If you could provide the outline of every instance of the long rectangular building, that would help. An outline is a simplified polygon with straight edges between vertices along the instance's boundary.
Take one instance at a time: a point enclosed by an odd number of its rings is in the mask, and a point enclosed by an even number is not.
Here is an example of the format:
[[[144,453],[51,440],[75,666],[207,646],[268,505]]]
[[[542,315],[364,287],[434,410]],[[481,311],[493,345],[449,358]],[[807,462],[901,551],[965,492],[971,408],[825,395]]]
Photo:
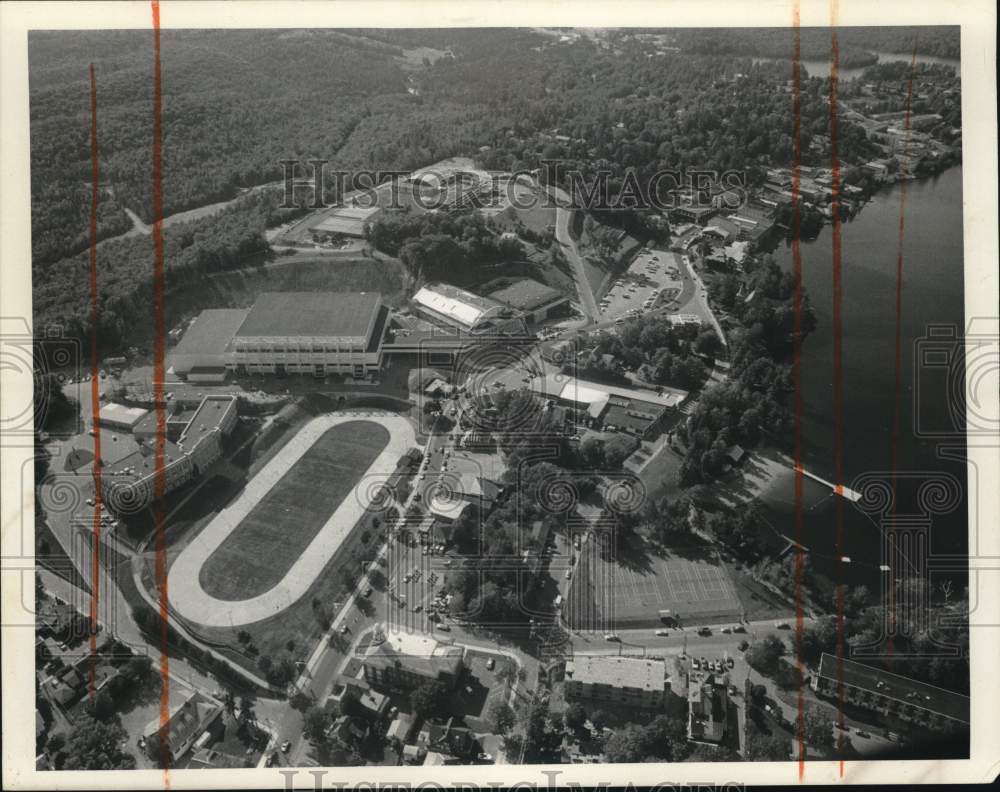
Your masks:
[[[811,686],[818,694],[838,699],[838,689],[842,680],[844,700],[850,704],[932,728],[941,728],[949,724],[967,728],[970,723],[970,698],[966,696],[871,666],[846,659],[842,660],[842,674],[838,672],[836,656],[823,653],[818,670],[811,680]]]
[[[272,292],[261,294],[250,309],[216,309],[204,311],[189,328],[170,359],[174,373],[192,380],[204,379],[214,372],[234,371],[240,374],[260,373],[281,375],[295,373],[323,376],[337,374],[361,378],[378,371],[382,363],[382,346],[391,314],[376,292]]]
[[[448,283],[431,283],[420,288],[411,300],[416,312],[434,324],[452,330],[472,335],[526,334],[526,326],[522,312],[490,298],[477,295]]]
[[[567,699],[591,701],[606,701],[646,709],[659,709],[664,705],[667,675],[665,661],[658,660],[612,656],[588,655],[575,655],[572,660],[567,661],[565,673],[565,695]]]

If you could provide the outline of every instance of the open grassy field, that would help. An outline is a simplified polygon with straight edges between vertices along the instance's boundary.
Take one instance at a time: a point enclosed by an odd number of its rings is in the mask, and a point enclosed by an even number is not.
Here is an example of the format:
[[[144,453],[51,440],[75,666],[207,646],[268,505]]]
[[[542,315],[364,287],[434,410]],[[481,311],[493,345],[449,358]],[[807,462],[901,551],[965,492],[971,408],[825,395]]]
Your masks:
[[[267,591],[280,581],[336,508],[378,456],[389,440],[389,431],[376,423],[360,420],[332,427],[305,453],[252,510],[242,522],[202,566],[200,578],[205,590],[213,596],[223,599],[247,599]]]
[[[707,550],[695,547],[672,550],[659,550],[637,541],[627,557],[617,557],[600,551],[592,540],[583,550],[573,581],[564,615],[571,628],[601,632],[658,625],[660,611],[669,610],[687,624],[739,619],[743,607],[726,568],[711,559]]]

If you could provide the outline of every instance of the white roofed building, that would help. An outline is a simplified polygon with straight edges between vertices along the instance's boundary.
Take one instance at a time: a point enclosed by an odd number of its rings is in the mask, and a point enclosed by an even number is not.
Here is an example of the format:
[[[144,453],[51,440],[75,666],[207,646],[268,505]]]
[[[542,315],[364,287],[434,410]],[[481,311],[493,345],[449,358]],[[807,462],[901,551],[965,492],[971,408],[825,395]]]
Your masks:
[[[413,306],[418,313],[433,323],[451,330],[477,335],[527,333],[523,313],[491,299],[479,296],[450,284],[432,283],[421,287],[412,298]]]

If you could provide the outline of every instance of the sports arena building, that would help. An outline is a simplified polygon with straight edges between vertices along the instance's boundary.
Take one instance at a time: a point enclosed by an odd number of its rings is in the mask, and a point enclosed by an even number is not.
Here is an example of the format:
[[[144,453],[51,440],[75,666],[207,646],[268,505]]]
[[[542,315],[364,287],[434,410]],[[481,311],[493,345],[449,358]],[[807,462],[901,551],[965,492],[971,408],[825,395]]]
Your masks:
[[[175,374],[193,381],[209,381],[223,377],[226,371],[283,375],[287,373],[308,373],[320,376],[339,374],[362,378],[380,370],[390,310],[382,303],[380,294],[372,292],[272,292],[261,294],[250,309],[205,310],[191,325],[171,356],[171,366]]]
[[[450,284],[442,283],[430,283],[419,289],[412,299],[414,310],[420,315],[436,325],[461,333],[477,336],[527,333],[523,312],[486,297],[479,296]]]

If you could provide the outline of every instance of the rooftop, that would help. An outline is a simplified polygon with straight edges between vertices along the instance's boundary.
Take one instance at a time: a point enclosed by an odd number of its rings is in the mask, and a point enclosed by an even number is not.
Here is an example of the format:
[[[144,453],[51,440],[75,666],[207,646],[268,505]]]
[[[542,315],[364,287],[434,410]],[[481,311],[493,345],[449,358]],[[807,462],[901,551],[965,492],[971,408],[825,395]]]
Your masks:
[[[215,430],[229,414],[235,412],[237,408],[237,400],[235,395],[229,394],[212,394],[205,397],[195,411],[180,437],[179,445],[187,445],[189,450],[205,435]]]
[[[660,408],[674,407],[680,404],[687,396],[686,391],[664,388],[662,393],[658,394],[654,391],[636,389],[582,380],[559,373],[537,377],[531,382],[531,389],[540,395],[586,404],[605,404],[613,397],[630,400],[636,403],[636,409],[642,409],[639,405],[643,403]]]
[[[966,724],[970,724],[970,697],[854,661],[843,659],[843,685],[883,696]],[[823,653],[818,674],[836,683],[838,679],[837,656]]]
[[[565,294],[537,281],[525,278],[514,282],[488,293],[489,297],[512,308],[524,311],[533,311],[549,304],[568,299]]]
[[[436,678],[443,673],[456,675],[462,667],[463,650],[459,647],[443,644],[428,636],[402,632],[387,632],[383,642],[371,644],[366,651],[364,661],[366,665],[378,668],[391,668],[401,664],[411,671],[430,678]]]
[[[102,406],[100,410],[99,417],[101,421],[112,422],[129,426],[133,426],[146,416],[149,411],[145,409],[132,407],[112,402]]]
[[[445,283],[431,283],[419,289],[412,299],[414,303],[471,329],[490,313],[510,313],[502,304],[489,298],[479,296],[453,285]]]
[[[249,309],[208,309],[201,312],[189,326],[178,345],[172,350],[172,355],[214,355],[223,353],[249,313]]]
[[[664,660],[656,660],[611,656],[587,655],[575,655],[566,665],[566,676],[583,684],[595,684],[621,688],[627,687],[661,691],[665,690],[666,668]]]
[[[173,748],[179,747],[198,731],[204,728],[222,709],[221,703],[197,691],[184,701],[170,709],[169,719],[165,726],[168,737],[168,744]],[[160,733],[161,718],[159,714],[146,727],[142,735],[150,740]]]
[[[366,336],[381,307],[381,295],[376,292],[267,292],[259,296],[237,332],[236,337],[349,337],[358,338]]]

